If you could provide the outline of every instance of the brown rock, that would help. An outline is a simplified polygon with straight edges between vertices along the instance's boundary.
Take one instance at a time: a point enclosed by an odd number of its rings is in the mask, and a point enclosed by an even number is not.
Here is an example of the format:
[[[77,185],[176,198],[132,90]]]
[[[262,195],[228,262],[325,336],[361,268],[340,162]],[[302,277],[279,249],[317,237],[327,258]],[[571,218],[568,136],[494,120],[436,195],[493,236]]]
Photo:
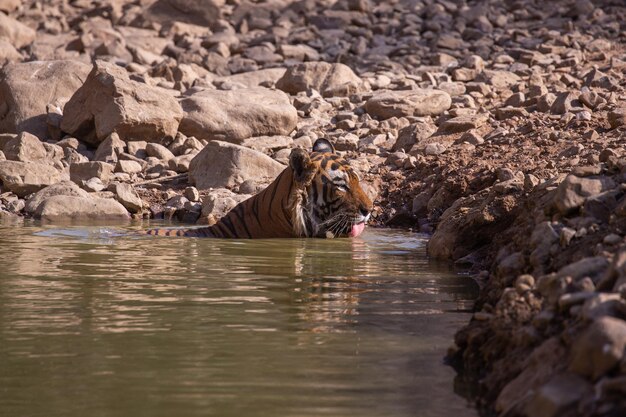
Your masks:
[[[277,88],[291,94],[295,94],[301,91],[306,91],[310,89],[314,89],[320,92],[324,97],[341,96],[346,96],[350,94],[355,93],[361,88],[362,81],[348,66],[338,63],[316,62],[307,62],[289,68],[282,78],[275,83]]]
[[[188,154],[177,156],[173,158],[168,161],[168,168],[173,171],[180,173],[188,172],[191,162],[197,153]]]
[[[133,213],[137,213],[141,211],[143,207],[143,202],[137,193],[132,185],[128,184],[119,183],[114,185],[114,191],[116,200],[122,204],[129,212]]]
[[[508,89],[517,84],[522,80],[519,76],[512,72],[500,70],[485,70],[478,77],[479,81],[483,81],[493,86],[497,90],[501,90]]]
[[[71,196],[89,198],[90,194],[80,188],[74,183],[70,181],[63,181],[44,188],[34,194],[26,201],[25,212],[32,215],[36,212],[40,204],[46,199],[53,196]]]
[[[250,195],[242,194],[236,194],[229,190],[221,188],[213,190],[204,197],[202,207],[202,212],[201,216],[205,218],[209,217],[211,220],[215,221],[221,218],[238,204],[250,197]]]
[[[47,155],[46,149],[40,140],[35,136],[27,132],[23,132],[18,136],[7,143],[2,150],[8,160],[27,162],[46,159]]]
[[[591,384],[585,380],[572,374],[566,373],[561,373],[556,375],[540,388],[536,392],[526,407],[524,415],[530,417],[558,417],[563,415],[568,409],[571,410],[584,396],[592,393],[593,388]]]
[[[24,197],[30,194],[38,191],[47,186],[66,179],[66,176],[50,165],[39,162],[0,161],[0,180],[5,188],[14,193],[20,197]]]
[[[36,32],[32,29],[9,16],[5,15],[4,13],[0,13],[0,38],[4,38],[10,42],[15,48],[20,49],[32,43],[35,39]]]
[[[255,136],[274,135],[287,135],[295,129],[297,121],[297,111],[290,103],[287,95],[280,91],[258,87],[254,88],[229,91],[206,90],[194,88],[187,92],[181,103],[184,110],[184,116],[179,129],[181,133],[201,139],[212,140],[223,140],[239,143],[244,139]]]
[[[278,80],[285,74],[286,70],[285,68],[269,68],[255,71],[251,71],[218,78],[213,81],[215,84],[227,82],[228,83],[239,85],[246,88],[250,88],[262,86],[266,87],[275,85]]]
[[[427,121],[420,121],[401,129],[398,133],[398,138],[391,149],[393,152],[403,150],[407,152],[410,151],[413,146],[418,144],[421,141],[431,136],[437,129],[434,123]]]
[[[125,142],[120,139],[117,133],[113,132],[102,142],[99,145],[94,155],[93,160],[96,161],[100,161],[115,164],[118,160],[118,154],[123,152],[126,145]]]
[[[76,183],[81,187],[83,182],[95,177],[100,179],[104,184],[108,183],[113,172],[114,166],[108,163],[102,162],[84,162],[80,163],[74,163],[70,165],[70,180]]]
[[[626,108],[618,108],[608,113],[608,121],[610,126],[614,129],[618,127],[626,125]]]
[[[262,153],[237,145],[220,141],[211,141],[191,162],[189,169],[189,177],[190,183],[200,189],[231,187],[238,185],[246,180],[253,179],[260,182],[272,180],[285,169],[285,166],[279,163]]]
[[[5,39],[0,38],[0,64],[6,64],[12,62],[18,62],[22,60],[22,56],[12,44]]]
[[[557,95],[555,100],[550,109],[551,113],[556,114],[563,114],[571,110],[572,106],[571,102],[574,98],[573,94],[566,92],[564,92]]]
[[[104,61],[96,61],[84,85],[76,92],[65,106],[63,120],[61,126],[62,130],[90,143],[99,143],[115,131],[123,141],[144,140],[151,142],[159,142],[174,137],[183,114],[180,106],[171,93],[159,88],[146,85],[129,79],[128,74],[123,68]]]
[[[129,218],[128,211],[118,202],[111,199],[84,197],[60,195],[56,195],[47,198],[41,202],[34,215],[35,218],[50,222],[57,222],[87,220],[124,220]]]
[[[278,150],[292,147],[293,143],[293,138],[287,136],[274,135],[276,136],[264,136],[249,138],[244,140],[241,145],[269,155],[271,155]]]
[[[472,129],[476,129],[483,125],[488,119],[488,115],[483,113],[473,116],[458,116],[447,120],[442,123],[439,128],[437,132],[439,134],[448,134],[465,132]]]
[[[558,186],[554,199],[554,203],[557,209],[563,214],[567,214],[583,205],[588,197],[599,194],[604,191],[610,190],[616,186],[612,179],[608,177],[590,177],[582,178],[572,175],[568,175]]]
[[[16,10],[21,4],[21,0],[0,0],[0,11],[2,11],[8,14]]]
[[[146,147],[146,152],[148,156],[157,158],[164,161],[167,161],[174,158],[174,154],[168,149],[164,146],[159,144],[153,143],[148,143]]]
[[[26,63],[10,64],[4,67],[0,73],[0,108],[6,109],[0,112],[0,131],[16,133],[26,131],[33,134],[43,140],[48,137],[47,114],[47,105],[51,104],[61,109],[67,101],[83,83],[89,71],[89,66],[76,61],[51,61],[45,62],[35,61]]]
[[[190,23],[196,25],[207,27],[214,27],[221,17],[221,8],[225,5],[225,0],[158,0],[151,4],[146,13],[149,21],[165,24],[169,24],[176,22]]]
[[[577,374],[588,377],[596,380],[617,365],[623,356],[626,345],[626,322],[620,319],[611,317],[601,317],[593,322],[583,333],[580,337],[576,338],[573,345],[570,360],[569,369]]]
[[[118,160],[114,170],[117,173],[135,174],[142,172],[143,168],[139,162],[131,160]]]
[[[392,117],[419,116],[431,116],[438,115],[451,107],[451,98],[448,93],[438,90],[416,89],[418,90],[384,91],[376,94],[366,102],[365,109],[370,115],[384,119]]]
[[[459,199],[441,215],[439,224],[428,244],[428,252],[430,256],[446,259],[459,259],[475,250],[483,244],[490,241],[493,234],[505,229],[514,220],[518,207],[517,199],[512,195],[501,196],[487,190],[483,191],[473,195]]]

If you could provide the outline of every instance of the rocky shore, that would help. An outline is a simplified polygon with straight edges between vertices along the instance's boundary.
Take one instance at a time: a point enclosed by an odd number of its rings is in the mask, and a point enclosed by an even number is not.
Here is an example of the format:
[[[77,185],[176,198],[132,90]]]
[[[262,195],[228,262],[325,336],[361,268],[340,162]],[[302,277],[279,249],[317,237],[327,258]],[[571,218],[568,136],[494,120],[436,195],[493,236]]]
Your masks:
[[[320,136],[328,139],[353,162],[376,201],[375,223],[432,233],[428,253],[472,270],[482,289],[472,321],[458,333],[448,357],[466,379],[478,382],[477,404],[483,413],[505,416],[617,416],[626,414],[626,11],[624,1],[461,1],[275,0],[252,2],[235,0],[0,1],[0,218],[33,217],[47,222],[162,218],[209,225],[239,202],[266,186],[283,169],[292,147],[309,147]]]

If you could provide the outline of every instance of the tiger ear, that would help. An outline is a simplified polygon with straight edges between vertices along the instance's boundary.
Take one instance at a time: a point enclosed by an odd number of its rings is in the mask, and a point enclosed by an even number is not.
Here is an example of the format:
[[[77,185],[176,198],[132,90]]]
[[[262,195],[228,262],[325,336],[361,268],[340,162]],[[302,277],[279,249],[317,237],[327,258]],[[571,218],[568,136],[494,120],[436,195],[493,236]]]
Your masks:
[[[311,179],[315,171],[315,165],[311,162],[309,154],[304,149],[298,148],[292,149],[289,159],[289,164],[293,171],[295,179],[300,182],[305,182]]]
[[[314,152],[329,153],[334,153],[335,149],[331,142],[326,139],[322,138],[315,140],[315,142],[312,148]]]

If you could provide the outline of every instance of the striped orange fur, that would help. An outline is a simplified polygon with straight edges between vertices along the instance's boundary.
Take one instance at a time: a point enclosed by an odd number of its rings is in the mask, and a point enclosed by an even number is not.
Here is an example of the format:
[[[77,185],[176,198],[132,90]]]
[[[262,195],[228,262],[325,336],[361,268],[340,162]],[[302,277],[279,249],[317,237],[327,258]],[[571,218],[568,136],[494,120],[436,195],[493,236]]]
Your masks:
[[[362,190],[358,177],[346,160],[336,154],[331,143],[324,139],[318,139],[313,147],[313,152],[309,153],[302,149],[294,149],[290,156],[290,164],[266,189],[239,204],[212,226],[192,229],[154,229],[146,231],[148,235],[227,238],[281,238],[304,237],[336,237],[354,235],[363,228],[370,216],[372,208],[372,202]]]

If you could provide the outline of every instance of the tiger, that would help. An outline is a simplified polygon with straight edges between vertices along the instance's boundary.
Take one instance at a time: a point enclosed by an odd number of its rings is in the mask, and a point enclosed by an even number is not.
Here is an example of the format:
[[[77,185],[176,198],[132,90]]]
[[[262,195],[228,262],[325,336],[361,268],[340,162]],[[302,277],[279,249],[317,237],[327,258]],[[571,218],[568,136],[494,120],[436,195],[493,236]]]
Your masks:
[[[145,231],[149,235],[248,239],[313,237],[318,238],[355,237],[362,233],[372,214],[373,204],[361,186],[359,177],[346,160],[337,154],[334,147],[330,141],[321,138],[316,140],[310,153],[301,148],[294,148],[289,157],[289,164],[268,187],[236,206],[212,226],[188,229],[153,229]]]

